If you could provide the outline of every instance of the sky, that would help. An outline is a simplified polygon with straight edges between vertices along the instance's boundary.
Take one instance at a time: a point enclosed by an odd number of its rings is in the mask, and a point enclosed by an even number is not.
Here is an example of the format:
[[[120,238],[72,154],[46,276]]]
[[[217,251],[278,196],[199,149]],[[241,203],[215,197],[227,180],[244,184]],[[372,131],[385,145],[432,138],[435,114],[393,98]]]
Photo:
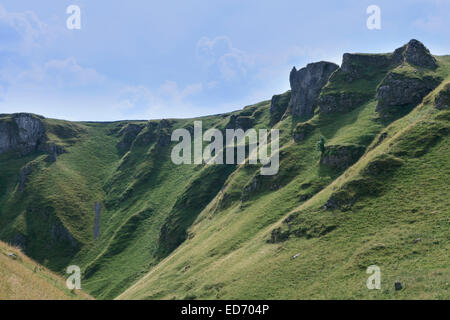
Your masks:
[[[344,52],[390,52],[414,38],[420,40],[436,55],[450,54],[450,0],[339,0],[317,0],[313,1],[287,0],[132,0],[128,1],[110,0],[0,0],[0,113],[30,112],[53,118],[80,121],[106,121],[130,119],[186,118],[232,111],[268,99],[289,89],[289,73],[293,66],[300,68],[309,63],[324,60],[340,64]],[[72,5],[80,7],[81,29],[67,29],[67,19],[72,15],[65,10]],[[368,29],[366,22],[371,14],[366,11],[371,4],[380,7],[380,29]]]

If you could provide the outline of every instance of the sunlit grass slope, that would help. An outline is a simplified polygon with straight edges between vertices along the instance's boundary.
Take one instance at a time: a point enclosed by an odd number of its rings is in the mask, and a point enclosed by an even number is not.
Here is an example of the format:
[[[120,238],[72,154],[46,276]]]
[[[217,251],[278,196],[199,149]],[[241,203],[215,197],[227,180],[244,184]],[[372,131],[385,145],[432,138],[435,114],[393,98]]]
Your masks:
[[[438,57],[439,68],[429,71],[409,66],[362,69],[362,78],[352,84],[338,74],[331,77],[322,94],[337,94],[349,92],[364,97],[364,102],[345,112],[317,113],[306,122],[287,116],[271,120],[269,100],[230,113],[193,119],[170,119],[146,121],[92,122],[77,123],[43,118],[48,139],[66,150],[54,162],[48,161],[45,153],[37,152],[24,156],[11,153],[0,154],[0,239],[23,247],[24,253],[51,270],[62,274],[68,265],[78,264],[83,270],[82,287],[95,298],[104,299],[266,298],[448,298],[448,194],[449,168],[448,131],[449,111],[434,108],[434,97],[448,80],[450,57]],[[178,128],[193,129],[193,123],[200,120],[204,129],[217,128],[222,131],[239,125],[260,129],[275,128],[280,130],[280,169],[276,176],[260,176],[260,165],[175,165],[169,156],[175,143],[170,141],[171,132]],[[376,89],[389,71],[422,77],[434,76],[443,83],[409,113],[385,120],[377,112]],[[324,166],[323,157],[343,148],[360,152],[354,161],[340,167]],[[382,269],[382,291],[370,291],[365,287],[366,267],[375,263]],[[21,189],[19,179],[27,166],[32,168]],[[404,284],[404,290],[395,293],[392,285],[397,280]],[[322,136],[325,142],[323,155],[315,147]],[[287,103],[288,91],[279,101]]]
[[[219,212],[205,210],[190,230],[193,236],[122,295],[120,299],[392,299],[448,299],[450,274],[448,259],[449,243],[450,169],[449,124],[450,111],[437,111],[432,103],[441,86],[425,98],[423,103],[406,116],[383,128],[374,120],[374,103],[369,103],[353,113],[336,119],[332,127],[321,126],[321,132],[333,143],[358,143],[369,140],[361,137],[378,132],[362,158],[330,184],[306,202],[300,203],[293,194],[298,194],[305,177],[301,173],[283,188],[256,199],[250,204],[235,204]],[[366,268],[372,264],[381,267],[382,290],[368,290]],[[404,285],[402,291],[395,291],[394,284],[398,280]],[[331,198],[336,203],[336,207],[325,209]],[[299,162],[307,153],[298,153]],[[304,148],[317,138],[313,136],[312,141],[303,143]],[[309,177],[316,175],[312,168]],[[275,234],[279,240],[272,241]]]
[[[78,290],[68,290],[65,283],[64,279],[60,276],[50,271],[24,255],[18,248],[12,247],[0,241],[0,300],[57,300],[80,299],[91,299],[90,296]]]

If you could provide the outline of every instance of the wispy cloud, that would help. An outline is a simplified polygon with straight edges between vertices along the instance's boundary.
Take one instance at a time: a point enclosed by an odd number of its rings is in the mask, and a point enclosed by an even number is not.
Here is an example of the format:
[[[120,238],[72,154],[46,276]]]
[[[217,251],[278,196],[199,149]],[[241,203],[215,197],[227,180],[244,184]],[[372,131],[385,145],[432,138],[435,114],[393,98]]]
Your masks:
[[[203,85],[200,83],[189,84],[181,89],[175,81],[166,81],[157,88],[153,90],[143,85],[137,86],[127,86],[121,89],[117,97],[117,101],[113,106],[113,108],[127,114],[132,114],[134,118],[160,118],[162,113],[166,117],[184,117],[192,113],[195,108],[189,101],[189,98],[198,94],[203,90]]]
[[[14,52],[22,54],[28,54],[35,47],[43,45],[48,37],[50,37],[49,29],[47,25],[41,21],[35,13],[31,11],[17,12],[8,12],[0,3],[0,32],[1,36],[0,51]]]
[[[18,73],[16,76],[10,75],[10,82],[15,85],[29,85],[59,88],[82,87],[100,85],[105,81],[105,77],[92,68],[84,67],[78,64],[74,56],[63,60],[51,60],[42,65],[34,64],[31,68]]]
[[[225,36],[219,36],[212,39],[207,37],[203,37],[198,41],[196,51],[198,59],[205,65],[209,67],[217,66],[223,78],[227,80],[231,80],[243,75],[246,75],[248,69],[252,64],[252,59],[246,52],[234,47],[230,38]]]

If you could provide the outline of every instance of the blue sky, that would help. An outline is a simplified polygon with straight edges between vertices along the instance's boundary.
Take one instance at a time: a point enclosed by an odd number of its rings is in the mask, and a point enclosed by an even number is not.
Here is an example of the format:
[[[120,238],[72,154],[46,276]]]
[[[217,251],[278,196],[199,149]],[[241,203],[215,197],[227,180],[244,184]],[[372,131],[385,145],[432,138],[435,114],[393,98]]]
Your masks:
[[[168,0],[164,1],[74,0],[2,0],[0,4],[0,113],[31,112],[49,117],[72,120],[154,119],[173,117],[190,117],[231,111],[270,98],[289,89],[288,75],[293,66],[301,67],[310,62],[325,60],[340,63],[343,52],[390,52],[413,38],[420,40],[435,54],[450,54],[450,0],[353,0],[328,1],[238,0]],[[66,29],[66,8],[73,3],[81,8],[81,30]],[[366,8],[373,4],[381,7],[381,30],[368,30]]]

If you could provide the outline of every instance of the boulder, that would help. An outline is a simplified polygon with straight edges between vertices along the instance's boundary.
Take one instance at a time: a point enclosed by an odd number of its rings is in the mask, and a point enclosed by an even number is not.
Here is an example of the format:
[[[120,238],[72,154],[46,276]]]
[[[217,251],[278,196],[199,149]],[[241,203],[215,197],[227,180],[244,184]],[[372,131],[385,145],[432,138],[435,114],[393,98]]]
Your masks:
[[[397,281],[396,281],[394,285],[396,291],[398,291],[402,290],[403,287],[401,282]]]
[[[317,100],[321,90],[328,81],[332,73],[339,68],[336,64],[329,62],[320,61],[322,62],[311,63],[297,71],[295,67],[291,70],[290,77],[291,95],[288,107],[288,112],[295,116],[303,118],[311,118],[314,114],[314,110],[317,105]]]

